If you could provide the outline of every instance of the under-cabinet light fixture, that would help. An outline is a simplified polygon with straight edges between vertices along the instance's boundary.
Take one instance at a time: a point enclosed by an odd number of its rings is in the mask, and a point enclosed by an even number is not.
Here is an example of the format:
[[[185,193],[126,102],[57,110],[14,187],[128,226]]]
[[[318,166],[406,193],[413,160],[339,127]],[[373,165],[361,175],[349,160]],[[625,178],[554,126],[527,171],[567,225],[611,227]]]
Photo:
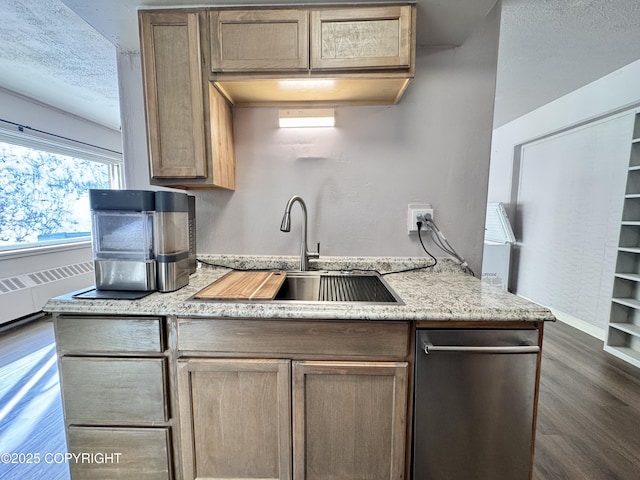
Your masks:
[[[334,109],[315,109],[295,109],[279,110],[279,127],[284,128],[309,127],[331,127],[335,126],[335,114]]]
[[[328,91],[335,89],[336,85],[336,81],[333,79],[303,78],[305,79],[292,79],[278,80],[278,86],[280,90],[287,91],[312,91],[321,90]]]

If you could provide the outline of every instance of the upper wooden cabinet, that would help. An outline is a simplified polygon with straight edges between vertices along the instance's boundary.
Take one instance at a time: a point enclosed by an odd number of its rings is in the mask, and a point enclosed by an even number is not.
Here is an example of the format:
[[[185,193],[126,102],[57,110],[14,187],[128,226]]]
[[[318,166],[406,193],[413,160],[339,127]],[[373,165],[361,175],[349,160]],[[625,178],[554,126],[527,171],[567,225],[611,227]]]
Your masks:
[[[351,69],[392,68],[401,69],[410,67],[412,38],[411,7],[407,5],[361,8],[311,10],[311,69]]]
[[[246,10],[216,10],[209,13],[211,36],[211,72],[240,72],[312,70],[316,69],[329,70],[370,69],[387,68],[401,69],[410,67],[412,38],[412,8],[408,5],[381,7],[327,8],[312,10],[294,9]]]
[[[147,137],[149,150],[151,183],[165,186],[193,188],[216,186],[234,189],[234,156],[232,136],[232,119],[230,107],[222,96],[214,87],[210,86],[203,70],[201,14],[193,11],[180,11],[150,12],[139,13],[147,128]]]
[[[397,103],[414,75],[415,65],[415,4],[372,6],[355,5],[348,8],[322,7],[306,9],[233,9],[211,10],[209,16],[211,63],[210,79],[232,104],[239,106],[273,106],[376,105]]]
[[[209,13],[211,29],[211,70],[215,72],[306,70],[309,64],[308,31],[309,19],[307,10],[277,9],[275,10],[216,10]]]
[[[235,158],[231,106],[283,106],[390,105],[398,102],[415,74],[416,4],[370,6],[294,8],[200,8],[139,11],[139,17],[145,105],[151,184],[177,188],[235,188]]]

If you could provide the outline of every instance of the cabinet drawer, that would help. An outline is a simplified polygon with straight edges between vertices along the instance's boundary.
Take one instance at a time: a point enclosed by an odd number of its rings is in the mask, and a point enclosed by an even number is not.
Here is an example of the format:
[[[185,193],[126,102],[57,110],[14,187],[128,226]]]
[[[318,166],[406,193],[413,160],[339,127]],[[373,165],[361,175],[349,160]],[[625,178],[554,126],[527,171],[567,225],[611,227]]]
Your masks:
[[[178,350],[209,352],[222,355],[236,353],[266,355],[280,355],[293,356],[300,355],[358,357],[393,358],[405,358],[408,353],[409,329],[408,322],[315,321],[299,320],[197,319],[179,318],[177,328]]]
[[[120,424],[162,422],[167,421],[167,412],[165,400],[165,359],[86,358],[72,357],[62,357],[60,361],[61,384],[66,418],[69,424],[107,424],[116,425]]]
[[[172,477],[170,465],[169,448],[170,443],[169,432],[167,428],[151,428],[147,429],[125,428],[99,428],[69,427],[68,432],[68,451],[73,454],[86,456],[84,462],[80,456],[76,462],[73,458],[69,462],[71,477],[75,480],[110,480],[115,479],[158,480],[167,480]]]
[[[55,321],[56,341],[58,350],[61,355],[73,353],[84,353],[107,354],[133,352],[147,352],[158,353],[164,350],[161,322],[161,318],[126,318],[98,317],[58,316]]]

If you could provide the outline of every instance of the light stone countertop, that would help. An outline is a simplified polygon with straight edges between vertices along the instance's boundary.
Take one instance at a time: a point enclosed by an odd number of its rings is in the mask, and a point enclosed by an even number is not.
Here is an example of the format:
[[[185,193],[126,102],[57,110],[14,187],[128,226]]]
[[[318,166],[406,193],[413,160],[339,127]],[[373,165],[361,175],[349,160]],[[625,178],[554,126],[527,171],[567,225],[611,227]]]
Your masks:
[[[194,294],[228,272],[229,268],[200,264],[197,272],[191,276],[189,285],[177,291],[168,293],[154,293],[139,300],[102,300],[74,299],[71,293],[49,300],[43,310],[58,313],[120,315],[135,315],[243,318],[403,320],[474,321],[551,321],[556,320],[550,310],[500,289],[464,273],[459,264],[449,259],[438,259],[438,265],[434,268],[384,275],[384,280],[403,301],[404,305],[389,304],[325,303],[230,301],[206,301],[190,300]],[[312,262],[311,268],[321,270],[375,270],[384,273],[429,265],[430,259],[423,258],[369,257],[325,257]],[[233,265],[236,269],[276,270],[295,271],[298,267],[297,257],[212,255],[198,257],[204,262],[217,265]]]

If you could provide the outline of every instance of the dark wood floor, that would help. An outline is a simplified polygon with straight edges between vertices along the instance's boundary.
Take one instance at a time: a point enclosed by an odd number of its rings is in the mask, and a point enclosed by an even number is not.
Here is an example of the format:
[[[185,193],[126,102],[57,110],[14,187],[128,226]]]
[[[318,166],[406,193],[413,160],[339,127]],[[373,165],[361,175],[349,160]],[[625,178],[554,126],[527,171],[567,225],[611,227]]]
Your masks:
[[[0,480],[65,480],[69,479],[68,466],[64,463],[57,463],[45,460],[45,454],[67,453],[54,340],[52,325],[50,321],[39,321],[0,334]],[[22,457],[12,458],[8,464],[4,455],[8,453],[26,454]]]
[[[640,371],[603,352],[601,342],[560,322],[545,326],[534,480],[635,480],[640,478]],[[40,454],[41,458],[47,453],[65,453],[66,449],[52,325],[50,321],[41,321],[0,334],[0,453],[10,452]],[[68,467],[64,464],[47,463],[31,464],[5,464],[0,461],[0,480],[68,480]]]
[[[602,342],[565,324],[557,322],[545,326],[535,461],[535,480],[542,480],[606,480],[635,480],[640,478],[640,371],[604,352]]]

